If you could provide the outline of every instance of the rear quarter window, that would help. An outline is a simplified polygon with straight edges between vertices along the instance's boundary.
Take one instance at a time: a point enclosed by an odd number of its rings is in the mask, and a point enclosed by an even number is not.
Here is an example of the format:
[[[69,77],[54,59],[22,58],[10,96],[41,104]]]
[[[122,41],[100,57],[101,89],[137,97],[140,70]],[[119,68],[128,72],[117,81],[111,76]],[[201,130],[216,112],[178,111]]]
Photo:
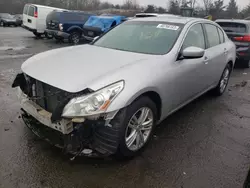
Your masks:
[[[247,32],[247,28],[246,24],[241,23],[229,22],[217,22],[223,29],[226,32],[241,33],[245,33]]]

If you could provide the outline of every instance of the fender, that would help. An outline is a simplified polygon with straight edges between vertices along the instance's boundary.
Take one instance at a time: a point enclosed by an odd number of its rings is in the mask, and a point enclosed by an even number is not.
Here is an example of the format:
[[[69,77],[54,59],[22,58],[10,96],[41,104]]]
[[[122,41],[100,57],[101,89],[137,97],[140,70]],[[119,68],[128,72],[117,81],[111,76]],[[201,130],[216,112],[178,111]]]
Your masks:
[[[77,30],[83,31],[83,29],[79,26],[74,25],[74,26],[69,27],[67,30],[68,33],[71,32],[71,31],[76,29]]]

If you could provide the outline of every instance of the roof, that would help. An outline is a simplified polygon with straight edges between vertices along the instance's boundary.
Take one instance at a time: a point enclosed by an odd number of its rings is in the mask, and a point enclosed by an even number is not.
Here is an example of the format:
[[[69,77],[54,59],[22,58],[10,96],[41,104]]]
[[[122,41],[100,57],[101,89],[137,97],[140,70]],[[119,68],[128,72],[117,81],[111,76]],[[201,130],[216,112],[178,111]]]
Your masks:
[[[157,16],[171,15],[175,15],[173,14],[169,14],[165,13],[165,14],[151,13],[138,13],[134,16],[140,15],[144,15]]]
[[[215,22],[228,22],[239,23],[250,24],[250,20],[236,19],[217,19],[219,20],[215,20]]]
[[[174,16],[162,16],[158,17],[149,17],[139,18],[128,20],[131,21],[147,21],[145,22],[149,21],[162,22],[172,22],[176,23],[185,24],[191,21],[198,21],[200,20],[207,21],[209,20],[204,19],[188,17]]]
[[[68,9],[63,9],[55,7],[46,6],[37,4],[27,3],[25,4],[28,5],[32,5],[43,8],[49,8],[59,10],[66,10]]]

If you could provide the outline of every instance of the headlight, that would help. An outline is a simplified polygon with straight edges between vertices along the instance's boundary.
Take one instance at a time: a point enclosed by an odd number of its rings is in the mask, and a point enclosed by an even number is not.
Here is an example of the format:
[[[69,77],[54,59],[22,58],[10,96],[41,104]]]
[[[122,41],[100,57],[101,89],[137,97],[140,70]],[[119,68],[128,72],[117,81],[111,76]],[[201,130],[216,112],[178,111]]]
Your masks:
[[[89,95],[79,97],[71,99],[70,101],[64,108],[62,115],[64,117],[72,118],[73,117],[81,117],[94,115],[104,113],[107,109],[111,103],[123,89],[124,87],[124,81],[120,81],[95,92]]]
[[[62,31],[63,31],[63,24],[60,23],[59,26],[59,30]]]

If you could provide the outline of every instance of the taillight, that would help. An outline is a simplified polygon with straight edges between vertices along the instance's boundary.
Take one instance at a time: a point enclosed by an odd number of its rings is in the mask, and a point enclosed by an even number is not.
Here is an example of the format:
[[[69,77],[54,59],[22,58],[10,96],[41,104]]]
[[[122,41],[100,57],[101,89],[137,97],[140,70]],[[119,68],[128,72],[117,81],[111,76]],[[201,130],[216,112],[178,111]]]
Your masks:
[[[245,35],[247,36],[235,37],[234,36],[234,40],[244,42],[250,42],[250,35]]]
[[[38,11],[36,6],[35,8],[34,17],[37,18],[38,18]]]

